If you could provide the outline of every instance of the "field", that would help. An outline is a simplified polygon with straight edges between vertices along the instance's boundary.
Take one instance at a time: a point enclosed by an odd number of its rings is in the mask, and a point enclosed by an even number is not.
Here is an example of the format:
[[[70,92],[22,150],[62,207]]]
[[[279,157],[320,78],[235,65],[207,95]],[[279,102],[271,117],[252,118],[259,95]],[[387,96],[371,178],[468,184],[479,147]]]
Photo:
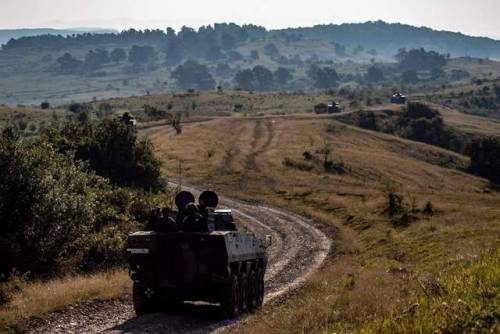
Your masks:
[[[145,104],[162,108],[171,103],[170,114],[181,114],[183,125],[181,134],[161,122],[140,125],[140,134],[151,139],[158,155],[164,162],[163,171],[172,182],[202,186],[245,201],[273,205],[312,218],[333,241],[333,247],[327,264],[297,293],[250,316],[230,330],[243,333],[382,332],[461,332],[473,328],[498,330],[499,289],[498,274],[500,257],[496,250],[500,239],[500,194],[497,188],[484,179],[465,173],[470,158],[444,149],[340,123],[335,116],[312,114],[312,107],[319,102],[329,102],[333,97],[325,94],[251,93],[237,92],[156,95],[106,100],[116,113],[130,111],[141,119],[146,119],[142,109]],[[79,294],[72,293],[71,278],[24,286],[12,303],[0,310],[1,323],[16,323],[22,313],[26,316],[42,314],[87,300],[116,298],[130,288],[122,271],[113,275],[120,284],[111,289],[101,275],[80,278],[82,288]],[[472,136],[499,134],[500,124],[495,120],[459,113],[452,109],[436,104],[446,124]],[[21,112],[30,123],[51,122],[53,110],[5,107],[0,110],[4,123],[16,120]],[[65,288],[35,309],[26,300],[42,300],[52,284]],[[356,112],[347,99],[340,98],[347,112]],[[371,109],[398,109],[389,105],[379,105]],[[66,111],[56,110],[60,118],[64,117]],[[241,111],[235,113],[237,103],[243,106]],[[101,102],[94,102],[95,111]]]
[[[165,164],[165,172],[172,180],[204,185],[245,200],[270,203],[311,217],[322,224],[335,241],[331,262],[301,293],[279,307],[270,309],[249,318],[246,325],[238,327],[238,331],[256,333],[278,329],[283,332],[321,332],[377,330],[408,332],[410,328],[394,319],[401,315],[421,297],[420,284],[433,284],[438,276],[451,272],[456,267],[480,258],[482,253],[498,246],[500,222],[500,195],[487,181],[459,171],[469,163],[466,157],[434,147],[344,125],[332,119],[305,117],[262,117],[242,119],[229,118],[186,124],[181,135],[166,127],[149,128],[143,133],[151,138]],[[388,197],[395,192],[403,200],[400,210],[409,215],[388,215]],[[329,152],[327,159],[332,159],[334,168],[326,171],[323,162],[325,151]],[[442,319],[437,319],[428,326],[437,326]],[[425,330],[424,323],[411,324]],[[305,159],[307,151],[312,157]],[[498,307],[498,299],[492,303]]]

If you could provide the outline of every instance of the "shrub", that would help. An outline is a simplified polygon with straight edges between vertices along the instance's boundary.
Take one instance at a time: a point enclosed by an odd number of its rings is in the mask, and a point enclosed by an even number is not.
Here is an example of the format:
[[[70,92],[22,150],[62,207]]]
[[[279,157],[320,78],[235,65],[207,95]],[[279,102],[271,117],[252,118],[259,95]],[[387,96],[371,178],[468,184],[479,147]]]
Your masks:
[[[438,111],[431,108],[427,105],[423,103],[417,102],[409,102],[406,111],[403,115],[407,118],[415,119],[422,118],[431,119],[440,116],[440,114]]]
[[[41,103],[40,106],[41,109],[45,110],[50,108],[50,103],[46,101],[45,101]]]
[[[70,157],[59,154],[50,144],[44,142],[16,141],[4,136],[0,141],[0,233],[2,237],[0,241],[0,272],[7,275],[14,267],[21,272],[30,272],[34,274],[54,274],[79,262],[84,238],[92,231],[92,225],[96,220],[100,198],[97,194],[97,189],[104,189],[109,186],[104,179],[84,172],[81,166],[75,165]]]
[[[500,184],[500,137],[488,137],[486,138],[480,139],[473,141],[468,150],[471,157],[470,171],[486,178],[495,183]]]
[[[79,125],[74,123],[67,124],[62,130],[52,129],[45,133],[45,137],[62,153],[75,152],[75,161],[83,161],[98,175],[109,179],[112,185],[138,187],[148,191],[158,192],[165,189],[165,181],[161,175],[161,161],[154,156],[152,144],[146,139],[138,139],[136,130],[120,121],[107,119],[102,121]]]
[[[314,169],[314,166],[300,161],[296,161],[292,159],[288,158],[285,158],[282,162],[282,163],[285,167],[297,169],[303,171],[310,171]]]

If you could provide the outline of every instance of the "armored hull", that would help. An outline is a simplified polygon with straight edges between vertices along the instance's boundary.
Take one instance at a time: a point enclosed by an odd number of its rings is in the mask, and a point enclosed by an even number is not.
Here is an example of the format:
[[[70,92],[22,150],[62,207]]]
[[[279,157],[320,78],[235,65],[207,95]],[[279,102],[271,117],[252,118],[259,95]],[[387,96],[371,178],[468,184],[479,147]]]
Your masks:
[[[134,283],[134,306],[138,315],[156,311],[160,308],[173,307],[185,301],[203,301],[220,304],[229,317],[234,317],[243,312],[260,306],[263,302],[264,290],[264,276],[267,264],[266,243],[251,233],[235,231],[230,210],[221,210],[213,215],[208,215],[197,223],[203,229],[194,232],[181,230],[174,232],[142,231],[131,234],[127,241],[127,253],[130,266],[130,275]],[[172,211],[172,216],[179,220],[179,213]],[[193,224],[185,223],[185,228],[193,229]]]

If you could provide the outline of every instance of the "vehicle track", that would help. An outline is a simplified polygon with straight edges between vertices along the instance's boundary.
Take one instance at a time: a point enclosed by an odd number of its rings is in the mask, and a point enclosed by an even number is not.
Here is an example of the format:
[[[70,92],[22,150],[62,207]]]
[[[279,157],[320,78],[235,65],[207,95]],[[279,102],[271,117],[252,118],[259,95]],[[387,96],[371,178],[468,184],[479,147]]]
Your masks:
[[[274,208],[261,205],[249,204],[227,198],[221,196],[221,206],[231,208],[237,221],[243,223],[243,227],[261,236],[268,234],[273,235],[273,243],[269,250],[269,262],[265,280],[266,291],[265,304],[300,286],[306,279],[320,267],[326,258],[330,249],[330,241],[309,219]],[[226,320],[217,306],[202,303],[194,304],[186,303],[174,314],[160,313],[136,317],[130,300],[116,300],[105,302],[91,302],[50,316],[29,332],[33,334],[46,333],[110,333],[115,334],[134,333],[205,333],[222,332],[236,322]],[[196,194],[197,190],[193,188],[182,187]]]

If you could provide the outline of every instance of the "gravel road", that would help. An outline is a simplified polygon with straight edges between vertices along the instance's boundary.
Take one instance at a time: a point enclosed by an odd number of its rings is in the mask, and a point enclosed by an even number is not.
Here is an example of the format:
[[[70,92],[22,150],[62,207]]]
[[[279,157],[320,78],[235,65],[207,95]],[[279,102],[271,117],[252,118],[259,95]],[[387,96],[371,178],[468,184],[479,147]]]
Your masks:
[[[221,207],[232,208],[236,220],[249,230],[261,236],[272,235],[273,243],[269,250],[269,262],[265,280],[266,293],[265,304],[296,288],[321,266],[328,254],[330,247],[330,240],[306,218],[267,206],[247,204],[226,198],[221,198]],[[226,320],[217,306],[203,303],[197,304],[185,303],[181,309],[172,314],[160,313],[136,317],[130,300],[116,300],[104,302],[91,302],[50,316],[29,332],[33,334],[50,333],[110,333],[114,334],[157,333],[212,333],[222,332],[235,321]],[[194,193],[196,189],[187,188]]]

